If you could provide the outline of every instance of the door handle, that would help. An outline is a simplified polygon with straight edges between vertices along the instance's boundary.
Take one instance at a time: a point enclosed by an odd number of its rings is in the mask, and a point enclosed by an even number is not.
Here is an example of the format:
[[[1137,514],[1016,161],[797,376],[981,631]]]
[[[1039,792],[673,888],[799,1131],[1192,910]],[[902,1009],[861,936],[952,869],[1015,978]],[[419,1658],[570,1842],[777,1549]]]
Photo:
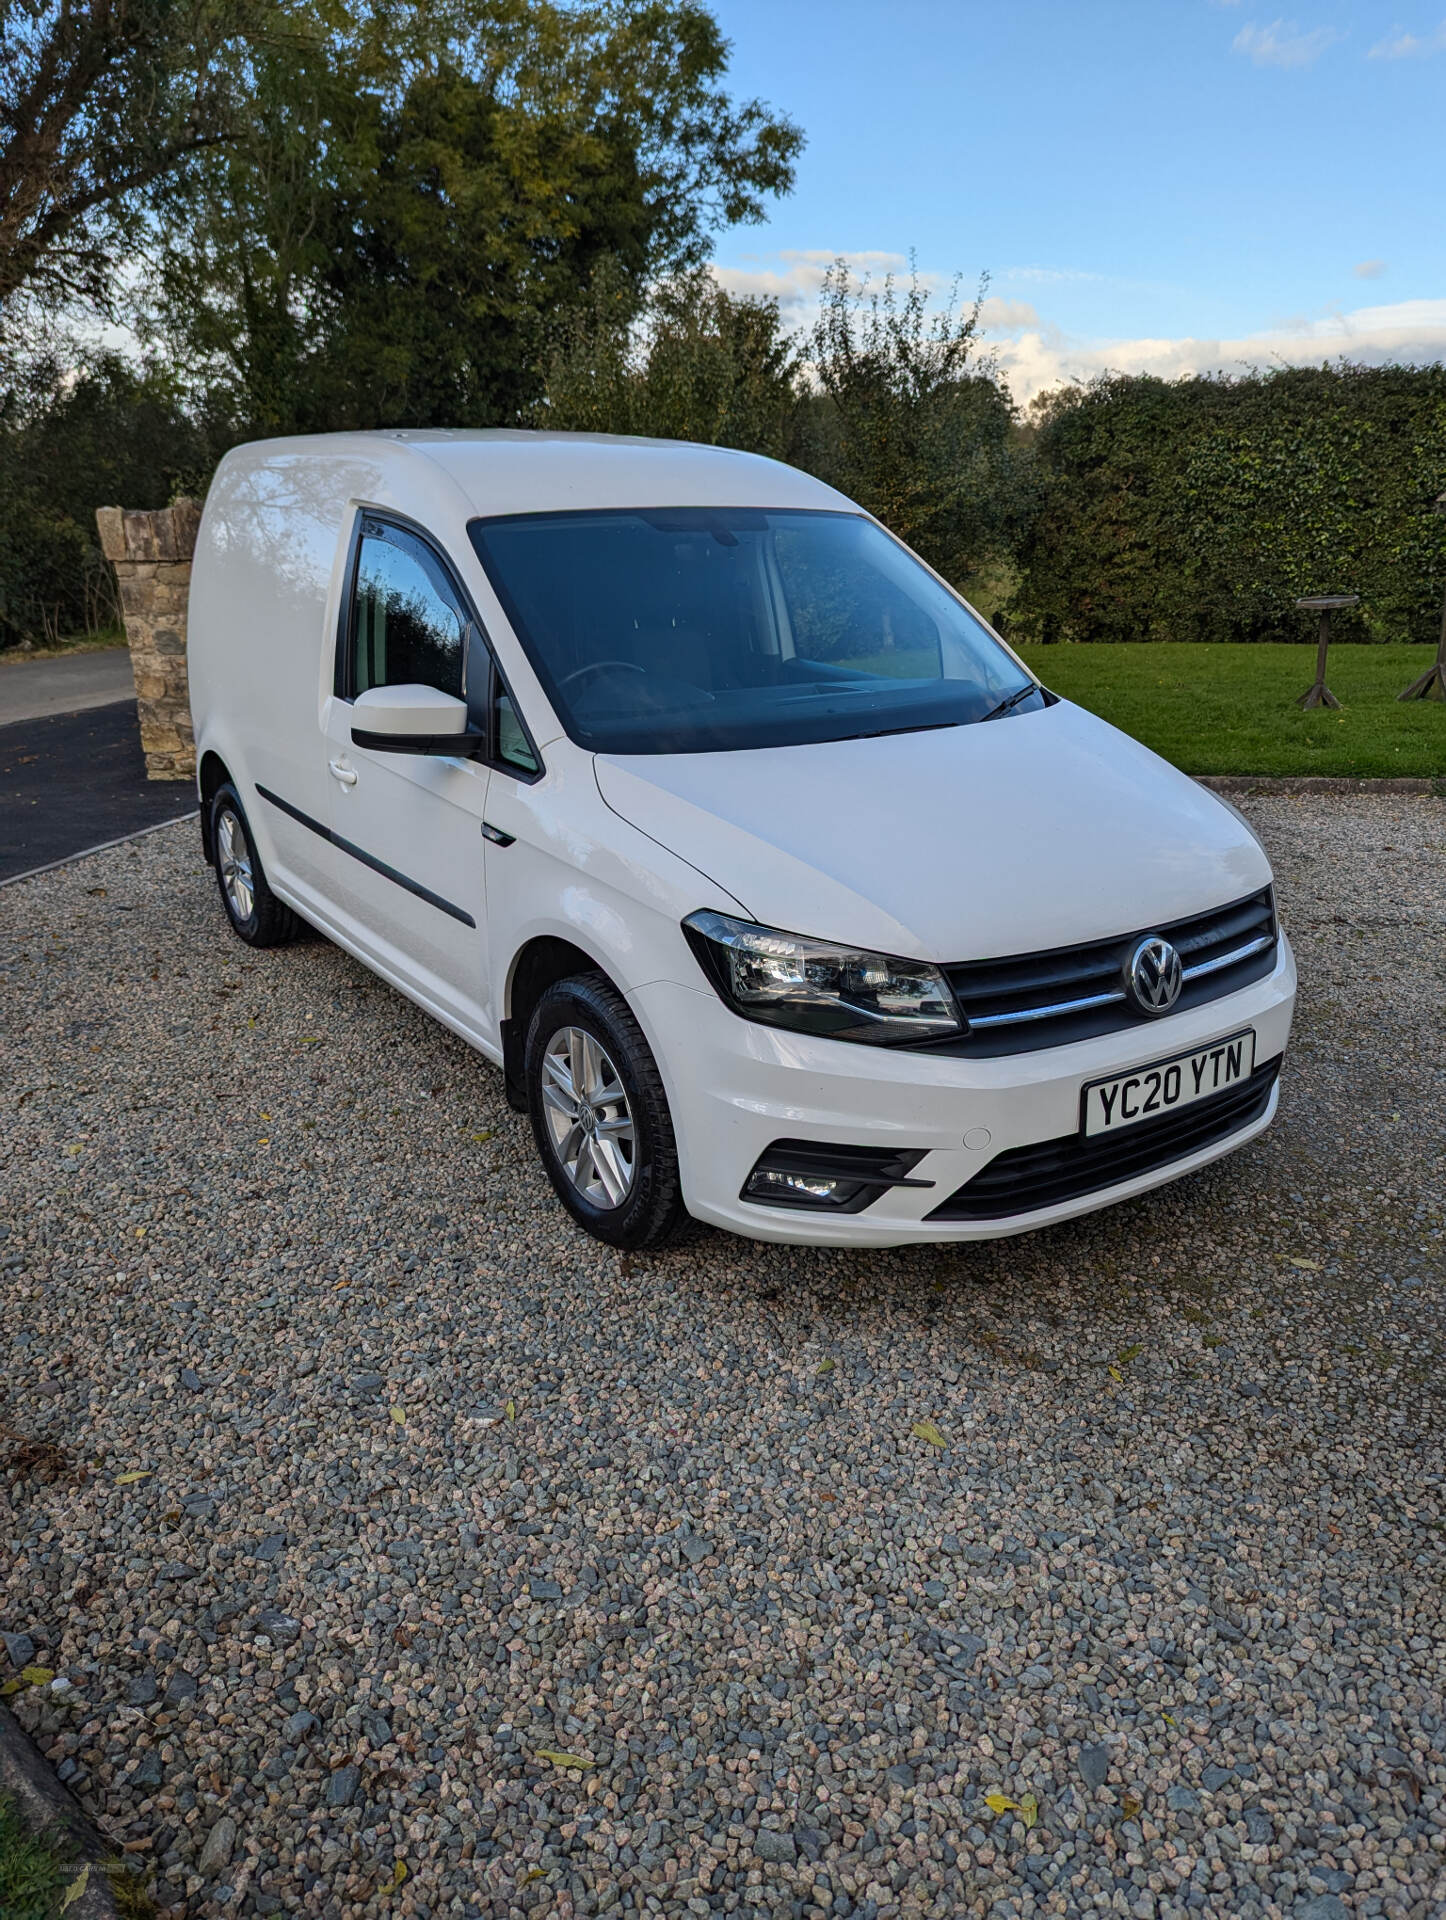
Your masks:
[[[344,787],[352,787],[357,783],[358,775],[355,770],[346,767],[336,760],[331,760],[328,765],[332,774]]]
[[[484,820],[481,824],[481,832],[483,837],[491,843],[504,848],[514,844],[515,836],[495,827]]]

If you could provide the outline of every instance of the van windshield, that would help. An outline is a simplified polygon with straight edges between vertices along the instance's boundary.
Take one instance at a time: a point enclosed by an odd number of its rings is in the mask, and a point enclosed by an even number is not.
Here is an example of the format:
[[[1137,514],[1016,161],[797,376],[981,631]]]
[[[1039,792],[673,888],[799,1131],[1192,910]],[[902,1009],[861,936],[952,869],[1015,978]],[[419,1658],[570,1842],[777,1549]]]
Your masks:
[[[479,558],[569,737],[593,751],[657,754],[783,746],[963,724],[1043,705],[1045,698],[981,622],[894,539],[857,513],[692,508],[546,513],[472,521],[468,530]]]

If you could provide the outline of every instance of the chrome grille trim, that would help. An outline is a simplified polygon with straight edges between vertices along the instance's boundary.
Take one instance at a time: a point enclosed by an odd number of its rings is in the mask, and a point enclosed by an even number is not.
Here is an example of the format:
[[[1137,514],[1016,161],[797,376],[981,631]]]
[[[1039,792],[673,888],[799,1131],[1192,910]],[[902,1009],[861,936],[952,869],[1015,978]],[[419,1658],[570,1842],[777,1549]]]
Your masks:
[[[974,1017],[969,1022],[971,1029],[978,1029],[1025,1023],[1092,1008],[1124,1000],[1124,991],[1115,991],[1014,1013]]]
[[[1183,969],[1183,977],[1187,980],[1207,975],[1236,964],[1274,945],[1275,935],[1264,935],[1228,953]]]
[[[1175,946],[1182,964],[1182,987],[1175,1011],[1182,1014],[1265,978],[1274,963],[1279,933],[1271,887],[1202,912],[1071,946],[949,964],[942,967],[966,1026],[959,1037],[919,1043],[932,1051],[978,1058],[999,1057],[1063,1045],[1136,1026],[1147,1018],[1129,998],[1124,974],[1138,941],[1156,934]]]

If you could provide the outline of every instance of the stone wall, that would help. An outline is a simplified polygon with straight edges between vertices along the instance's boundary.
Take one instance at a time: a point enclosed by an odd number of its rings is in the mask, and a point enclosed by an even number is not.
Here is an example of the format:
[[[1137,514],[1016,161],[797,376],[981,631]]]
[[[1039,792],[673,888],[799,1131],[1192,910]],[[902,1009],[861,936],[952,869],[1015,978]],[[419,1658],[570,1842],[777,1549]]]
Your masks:
[[[150,780],[193,780],[195,759],[187,680],[186,623],[191,563],[201,508],[198,501],[184,499],[157,511],[136,511],[104,506],[95,515],[103,550],[116,572],[136,691],[142,744]]]

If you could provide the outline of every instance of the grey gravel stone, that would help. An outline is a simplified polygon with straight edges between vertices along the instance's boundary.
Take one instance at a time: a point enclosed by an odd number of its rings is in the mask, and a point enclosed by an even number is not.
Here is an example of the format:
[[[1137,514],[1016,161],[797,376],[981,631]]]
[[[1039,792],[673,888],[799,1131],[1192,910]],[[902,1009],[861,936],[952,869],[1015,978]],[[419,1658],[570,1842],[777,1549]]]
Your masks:
[[[1352,1920],[1349,1911],[1342,1900],[1334,1893],[1327,1892],[1313,1897],[1295,1909],[1297,1920]]]
[[[360,1769],[354,1764],[347,1764],[333,1771],[327,1783],[325,1797],[328,1807],[341,1808],[351,1805],[360,1783]]]
[[[164,1692],[164,1704],[169,1708],[175,1708],[195,1698],[198,1690],[197,1678],[192,1674],[182,1669],[176,1669],[168,1677]]]
[[[685,1558],[693,1565],[701,1564],[712,1550],[709,1542],[697,1536],[690,1535],[683,1538],[680,1543],[680,1550]]]
[[[1446,1481],[1446,1065],[1424,1009],[1446,972],[1446,824],[1439,801],[1281,796],[1244,802],[1274,855],[1303,989],[1276,1125],[1249,1148],[1128,1204],[1013,1241],[848,1253],[717,1237],[628,1261],[578,1234],[554,1201],[494,1070],[322,939],[253,953],[222,924],[191,823],[0,891],[0,1381],[33,1379],[38,1355],[71,1354],[56,1401],[7,1400],[8,1424],[57,1438],[84,1471],[8,1481],[0,1547],[0,1617],[73,1685],[24,1688],[7,1703],[111,1833],[146,1838],[161,1911],[212,1920],[268,1911],[315,1920],[731,1915],[740,1920],[1031,1920],[1106,1912],[1160,1920],[1291,1920],[1323,1898],[1361,1920],[1422,1920],[1439,1912],[1446,1809],[1439,1674]],[[165,1704],[127,1705],[128,1681],[153,1670]],[[1035,1795],[1034,1826],[984,1801]],[[234,1823],[223,1863],[200,1864],[221,1821]],[[949,1436],[942,1454],[909,1437],[923,1417]]]
[[[35,1659],[35,1644],[30,1634],[24,1632],[4,1631],[0,1636],[4,1643],[9,1661],[17,1669],[32,1664]]]
[[[759,1858],[772,1864],[792,1863],[796,1860],[797,1846],[792,1834],[765,1828],[758,1832],[754,1845],[754,1850]]]
[[[208,1834],[197,1863],[197,1871],[204,1876],[211,1876],[223,1870],[230,1862],[237,1835],[236,1820],[223,1814],[216,1822]]]
[[[187,1367],[182,1370],[180,1377],[183,1385],[191,1392],[198,1393],[203,1390],[203,1383],[201,1377],[194,1369]]]
[[[155,1702],[159,1693],[158,1683],[154,1674],[148,1672],[136,1675],[129,1681],[126,1692],[127,1703],[134,1706],[144,1706]]]
[[[288,1537],[283,1533],[274,1533],[264,1537],[255,1547],[254,1556],[258,1561],[269,1562],[279,1557],[286,1547]]]

